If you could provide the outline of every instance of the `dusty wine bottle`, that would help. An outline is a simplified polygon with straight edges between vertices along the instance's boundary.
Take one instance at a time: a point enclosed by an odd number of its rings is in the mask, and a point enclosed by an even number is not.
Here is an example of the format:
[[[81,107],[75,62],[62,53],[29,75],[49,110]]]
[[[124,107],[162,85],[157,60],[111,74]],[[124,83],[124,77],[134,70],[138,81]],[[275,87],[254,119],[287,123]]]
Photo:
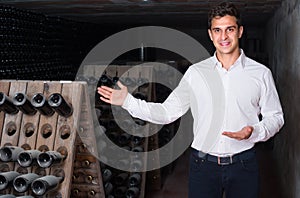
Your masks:
[[[143,169],[143,162],[141,160],[137,159],[136,159],[132,161],[131,164],[131,168],[136,171],[141,170],[142,167]]]
[[[51,107],[46,99],[46,98],[42,93],[38,93],[34,95],[31,100],[31,103],[34,107],[35,108],[43,115],[47,116],[51,116],[55,113],[54,109],[51,108],[53,107]]]
[[[139,173],[135,173],[131,175],[128,180],[128,185],[131,187],[138,186],[141,182],[141,174]]]
[[[125,193],[126,195],[127,187],[123,186],[120,186],[114,189],[114,193],[112,194],[114,194],[116,198],[119,198],[124,197]]]
[[[112,193],[114,186],[113,187],[112,183],[108,182],[106,183],[105,183],[104,187],[105,195],[108,196]]]
[[[145,140],[145,138],[144,137],[136,136],[132,136],[132,143],[135,145],[141,145]]]
[[[121,134],[120,134],[118,138],[118,143],[122,146],[123,146],[129,143],[131,139],[131,135],[125,132]]]
[[[9,97],[5,94],[2,92],[0,92],[0,111],[4,111],[2,112],[9,114],[14,114],[18,113],[19,110],[17,108],[13,103]]]
[[[37,111],[33,106],[30,101],[29,101],[24,93],[16,93],[13,98],[13,102],[16,107],[25,114],[30,115],[34,115]]]
[[[49,192],[57,188],[63,179],[63,177],[59,177],[52,175],[48,175],[37,179],[32,182],[31,186],[32,192],[36,195],[41,196],[48,193]]]
[[[15,171],[10,171],[8,172],[4,172],[0,173],[0,190],[2,190],[6,189],[11,186],[13,181],[16,177],[20,175],[21,174]]]
[[[4,162],[16,162],[18,157],[18,154],[24,150],[23,148],[15,146],[5,146],[0,149],[0,160],[2,160]]]
[[[144,93],[140,92],[137,92],[133,93],[133,96],[138,99],[142,100],[146,100],[147,102],[147,95]]]
[[[20,152],[18,156],[17,160],[20,166],[24,167],[28,167],[33,165],[36,162],[38,155],[42,152],[38,150],[26,150],[21,152]]]
[[[60,115],[64,117],[68,117],[72,115],[73,112],[72,105],[66,102],[66,101],[61,94],[57,93],[54,93],[50,95],[48,101],[49,105]]]
[[[62,154],[56,151],[46,151],[48,152],[43,152],[38,155],[37,159],[37,163],[38,163],[40,167],[45,168],[47,168],[53,165],[56,165],[62,163],[65,158]]]
[[[114,181],[115,185],[119,186],[124,184],[127,180],[129,175],[128,173],[124,172],[125,173],[121,173],[117,175],[114,177]]]
[[[111,170],[106,168],[106,169],[103,170],[102,177],[102,181],[105,183],[111,180],[112,176],[112,171]]]
[[[26,173],[28,174],[21,175],[15,178],[13,182],[13,186],[16,191],[20,193],[26,192],[29,188],[32,182],[36,179],[40,177],[40,176],[34,173]]]
[[[127,190],[126,194],[126,198],[138,198],[139,194],[140,191],[138,187],[131,187]]]
[[[144,151],[143,147],[139,146],[135,146],[137,147],[133,147],[132,150],[134,152],[143,152]]]
[[[100,87],[98,86],[102,86],[113,87],[114,84],[111,78],[112,77],[107,76],[109,75],[104,74],[102,75],[101,76],[97,86]]]

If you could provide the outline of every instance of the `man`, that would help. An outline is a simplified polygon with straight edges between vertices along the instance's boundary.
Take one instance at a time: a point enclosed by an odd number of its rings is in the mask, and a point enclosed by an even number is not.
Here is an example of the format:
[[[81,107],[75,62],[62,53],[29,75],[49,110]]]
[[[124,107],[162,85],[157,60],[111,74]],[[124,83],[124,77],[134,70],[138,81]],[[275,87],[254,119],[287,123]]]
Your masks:
[[[208,33],[216,49],[214,56],[191,66],[186,72],[178,86],[163,103],[149,103],[136,99],[128,92],[125,86],[118,82],[119,90],[103,87],[98,88],[98,92],[102,95],[101,100],[115,105],[119,105],[128,110],[131,115],[151,122],[165,124],[174,121],[185,113],[190,107],[194,120],[192,150],[190,161],[189,192],[189,198],[221,198],[224,191],[227,198],[257,198],[259,191],[259,176],[254,147],[255,142],[267,140],[280,130],[284,123],[282,109],[270,70],[264,66],[245,56],[243,50],[239,48],[239,40],[242,36],[243,30],[239,13],[235,6],[229,3],[222,3],[210,11],[208,23]],[[210,101],[208,89],[201,80],[200,67],[206,67],[217,71],[220,76],[225,91],[225,110],[224,121],[215,143],[208,152],[203,147],[203,141],[206,135],[204,131],[206,123],[211,111],[207,106]],[[263,116],[259,120],[259,114]]]

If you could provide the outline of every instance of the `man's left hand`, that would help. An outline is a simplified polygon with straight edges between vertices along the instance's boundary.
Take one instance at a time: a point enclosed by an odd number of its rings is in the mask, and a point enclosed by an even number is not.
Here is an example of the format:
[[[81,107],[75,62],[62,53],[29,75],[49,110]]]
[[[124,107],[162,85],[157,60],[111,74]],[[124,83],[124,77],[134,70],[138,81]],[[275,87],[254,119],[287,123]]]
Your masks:
[[[221,134],[227,136],[229,137],[232,138],[239,140],[241,140],[248,139],[251,135],[253,131],[254,130],[252,126],[245,126],[247,127],[243,127],[242,130],[235,132],[230,132],[226,131]]]

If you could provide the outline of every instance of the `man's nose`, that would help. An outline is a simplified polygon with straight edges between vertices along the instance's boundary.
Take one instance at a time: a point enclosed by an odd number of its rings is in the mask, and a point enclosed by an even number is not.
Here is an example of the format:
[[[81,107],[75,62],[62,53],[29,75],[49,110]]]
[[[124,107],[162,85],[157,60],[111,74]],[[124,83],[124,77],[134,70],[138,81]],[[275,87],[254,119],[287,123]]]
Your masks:
[[[222,31],[221,36],[222,40],[224,40],[228,38],[228,36],[226,31]]]

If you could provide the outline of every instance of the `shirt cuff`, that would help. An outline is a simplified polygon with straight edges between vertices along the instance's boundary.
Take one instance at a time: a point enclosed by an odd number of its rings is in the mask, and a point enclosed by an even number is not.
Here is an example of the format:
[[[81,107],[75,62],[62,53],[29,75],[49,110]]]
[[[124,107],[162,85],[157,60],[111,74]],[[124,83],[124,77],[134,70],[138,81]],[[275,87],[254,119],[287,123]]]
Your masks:
[[[128,93],[123,103],[122,108],[127,109],[128,109],[131,103],[130,101],[133,101],[131,100],[135,98],[129,93]]]
[[[253,130],[251,135],[248,139],[247,141],[253,143],[259,142],[260,140],[260,132],[261,134],[260,126],[258,125],[253,125],[252,128],[253,126]]]

